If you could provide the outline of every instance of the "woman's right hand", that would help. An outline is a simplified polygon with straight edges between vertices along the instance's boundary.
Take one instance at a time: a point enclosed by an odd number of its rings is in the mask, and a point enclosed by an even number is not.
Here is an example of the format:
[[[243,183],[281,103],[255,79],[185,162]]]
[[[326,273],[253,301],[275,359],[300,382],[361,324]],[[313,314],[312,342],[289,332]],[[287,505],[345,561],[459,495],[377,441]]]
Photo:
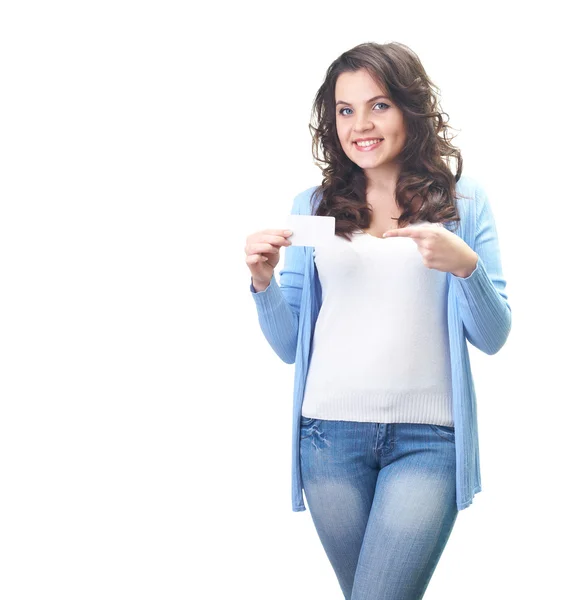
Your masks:
[[[292,233],[282,229],[266,229],[253,233],[247,237],[245,249],[246,257],[245,261],[251,271],[251,275],[254,283],[258,283],[262,287],[267,286],[273,276],[274,269],[279,262],[281,246],[287,246],[291,245],[291,241],[287,239]]]

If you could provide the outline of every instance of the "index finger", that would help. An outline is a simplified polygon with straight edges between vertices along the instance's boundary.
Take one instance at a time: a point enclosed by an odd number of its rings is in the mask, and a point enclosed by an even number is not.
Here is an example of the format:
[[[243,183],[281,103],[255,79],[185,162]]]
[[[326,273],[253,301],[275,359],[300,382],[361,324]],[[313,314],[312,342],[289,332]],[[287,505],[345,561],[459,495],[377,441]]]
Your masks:
[[[383,234],[383,238],[390,237],[424,237],[424,230],[422,233],[419,228],[412,228],[406,227],[404,228],[392,229]]]
[[[263,232],[266,233],[274,235],[286,236],[288,237],[292,235],[294,231],[287,229],[267,229]]]

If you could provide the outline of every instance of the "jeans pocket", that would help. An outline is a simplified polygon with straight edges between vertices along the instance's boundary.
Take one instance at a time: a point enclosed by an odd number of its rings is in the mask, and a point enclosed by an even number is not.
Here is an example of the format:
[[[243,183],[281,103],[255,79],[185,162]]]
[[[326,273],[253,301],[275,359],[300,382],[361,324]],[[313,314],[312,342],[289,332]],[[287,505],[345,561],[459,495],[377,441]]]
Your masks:
[[[300,423],[300,439],[304,439],[312,435],[312,429],[315,424],[320,420],[316,418],[305,417],[301,414]]]
[[[436,434],[442,438],[447,440],[453,443],[455,442],[455,432],[454,427],[450,426],[439,425],[433,424],[429,424],[429,426]]]

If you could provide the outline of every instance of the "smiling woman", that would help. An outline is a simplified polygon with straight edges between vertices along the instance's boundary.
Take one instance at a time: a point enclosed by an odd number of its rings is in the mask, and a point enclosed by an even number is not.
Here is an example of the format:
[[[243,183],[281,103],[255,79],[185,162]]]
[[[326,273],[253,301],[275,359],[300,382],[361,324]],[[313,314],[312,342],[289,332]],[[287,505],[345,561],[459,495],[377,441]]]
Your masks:
[[[459,220],[456,202],[456,183],[462,172],[462,159],[460,151],[450,144],[446,115],[440,109],[437,97],[438,89],[431,81],[416,54],[402,43],[362,44],[343,54],[329,67],[324,81],[316,95],[313,107],[314,118],[309,125],[313,138],[313,155],[317,163],[323,163],[324,181],[314,196],[323,196],[315,215],[336,217],[336,234],[350,241],[352,233],[358,230],[370,230],[380,237],[385,231],[421,221],[436,223]],[[456,162],[456,174],[452,173],[448,163],[451,158]]]
[[[292,433],[292,510],[304,512],[303,490],[320,539],[347,600],[421,600],[461,510],[467,508],[481,489],[476,402],[467,342],[489,355],[501,349],[510,333],[511,315],[500,259],[496,229],[487,194],[478,183],[462,174],[462,155],[450,143],[432,85],[415,53],[402,44],[368,44],[349,49],[332,63],[315,98],[316,127],[311,125],[314,158],[324,163],[322,184],[305,190],[295,197],[291,214],[336,217],[332,243],[311,247],[288,245],[278,286],[272,272],[253,293],[263,334],[283,361],[295,364]],[[253,238],[251,254],[285,243],[277,230],[265,230]],[[450,171],[449,159],[455,157],[456,173]],[[276,265],[279,251],[268,254]]]

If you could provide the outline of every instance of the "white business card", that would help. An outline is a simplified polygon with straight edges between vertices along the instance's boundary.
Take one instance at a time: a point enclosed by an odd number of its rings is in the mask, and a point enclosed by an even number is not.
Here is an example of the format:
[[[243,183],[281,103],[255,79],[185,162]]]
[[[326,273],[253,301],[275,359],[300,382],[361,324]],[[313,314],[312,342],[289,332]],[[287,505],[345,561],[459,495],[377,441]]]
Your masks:
[[[335,234],[335,217],[331,216],[299,215],[291,214],[287,217],[285,229],[289,229],[294,232],[288,239],[291,241],[293,246],[319,246],[328,244],[333,241]]]

